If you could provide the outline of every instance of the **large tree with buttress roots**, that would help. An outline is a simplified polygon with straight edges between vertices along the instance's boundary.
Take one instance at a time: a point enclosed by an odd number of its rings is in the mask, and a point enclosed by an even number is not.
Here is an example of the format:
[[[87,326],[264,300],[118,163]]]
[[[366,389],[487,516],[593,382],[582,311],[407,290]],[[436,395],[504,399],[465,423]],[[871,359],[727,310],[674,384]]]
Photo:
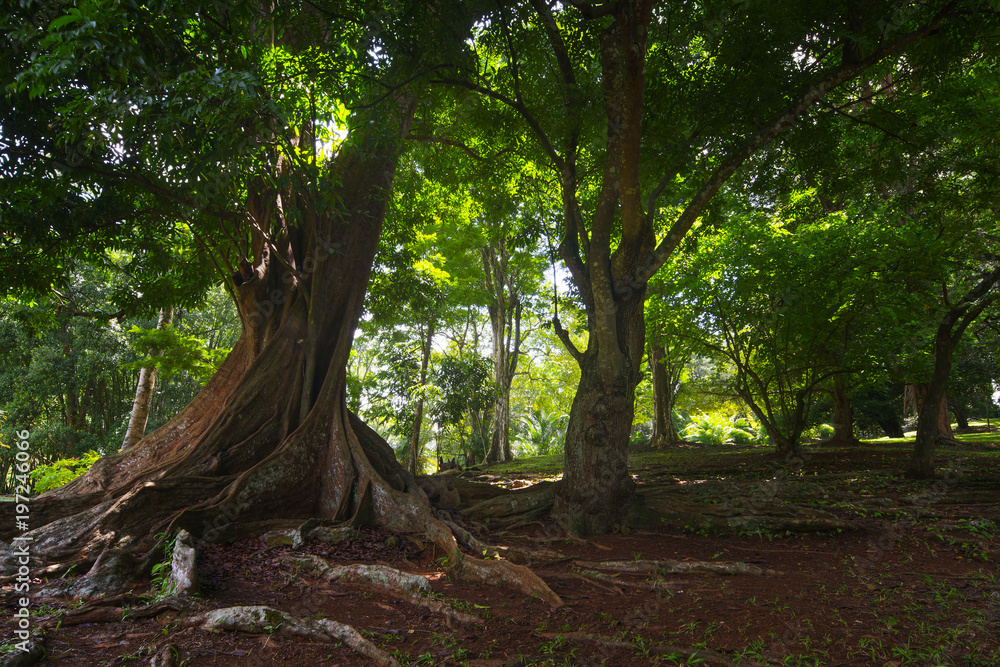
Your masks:
[[[31,551],[48,573],[87,572],[74,589],[79,594],[124,590],[148,573],[166,538],[183,529],[202,539],[311,521],[380,525],[397,531],[422,533],[450,558],[451,567],[472,578],[501,581],[560,605],[559,598],[528,570],[500,559],[482,560],[462,554],[455,537],[473,538],[436,517],[426,495],[397,461],[388,445],[346,408],[345,372],[405,135],[428,98],[416,83],[422,70],[434,66],[414,44],[439,57],[459,57],[472,19],[458,8],[418,3],[221,3],[192,1],[145,4],[37,2],[5,10],[3,145],[4,206],[0,210],[0,261],[9,273],[17,262],[34,267],[14,281],[21,290],[43,291],[72,278],[73,263],[135,264],[133,290],[119,295],[123,312],[194,301],[207,282],[206,265],[221,274],[238,308],[243,334],[218,372],[199,395],[171,421],[120,453],[102,458],[83,478],[31,500]],[[178,244],[191,250],[191,265],[170,265],[161,259]],[[13,520],[3,522],[4,541],[12,538]]]

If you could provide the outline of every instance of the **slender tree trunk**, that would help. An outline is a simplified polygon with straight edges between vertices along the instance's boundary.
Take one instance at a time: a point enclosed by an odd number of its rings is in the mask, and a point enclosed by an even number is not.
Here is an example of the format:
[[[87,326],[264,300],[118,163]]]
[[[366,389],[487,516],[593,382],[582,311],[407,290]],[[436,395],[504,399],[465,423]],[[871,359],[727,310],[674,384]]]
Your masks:
[[[140,369],[134,401],[127,429],[120,450],[123,451],[133,446],[144,436],[149,414],[152,404],[155,384],[156,370],[154,366],[145,366]],[[173,313],[173,307],[166,307],[160,310],[156,330],[162,330],[172,323]],[[149,350],[148,356],[159,356],[163,355],[163,350]]]
[[[435,323],[432,319],[427,325],[421,345],[421,366],[419,379],[420,383],[419,392],[415,408],[410,443],[410,454],[408,468],[411,475],[417,474],[420,451],[420,439],[424,407],[424,389],[426,384],[432,343],[435,330]]]
[[[911,478],[926,479],[934,476],[934,447],[942,433],[947,432],[952,439],[945,392],[951,370],[953,354],[964,331],[997,297],[990,292],[995,292],[995,286],[1000,280],[1000,264],[991,272],[983,276],[977,285],[968,291],[958,303],[944,314],[935,337],[935,361],[931,382],[927,385],[918,418],[916,440],[913,454],[906,475]]]
[[[662,344],[652,344],[650,348],[649,361],[653,390],[654,403],[653,420],[653,430],[650,442],[650,446],[654,448],[664,448],[680,441],[680,437],[676,430],[672,418],[672,413],[676,395],[676,383],[675,376],[679,372],[674,361]]]
[[[510,265],[510,256],[505,241],[496,246],[489,245],[481,249],[481,255],[485,278],[485,286],[490,295],[488,306],[492,333],[492,358],[494,366],[494,380],[498,393],[494,403],[491,438],[484,462],[489,463],[513,460],[510,439],[510,390],[516,372],[520,351],[522,306]]]

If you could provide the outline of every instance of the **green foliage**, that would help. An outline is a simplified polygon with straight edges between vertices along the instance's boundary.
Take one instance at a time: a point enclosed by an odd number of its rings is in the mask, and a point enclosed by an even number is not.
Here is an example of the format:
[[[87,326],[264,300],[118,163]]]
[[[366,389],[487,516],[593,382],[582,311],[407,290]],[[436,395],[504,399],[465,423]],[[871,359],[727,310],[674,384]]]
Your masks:
[[[818,424],[804,431],[803,435],[805,438],[819,440],[828,440],[833,437],[835,430],[833,426],[829,424],[824,423],[822,424]]]
[[[711,414],[699,413],[689,417],[687,425],[680,431],[680,436],[686,440],[708,444],[720,445],[729,443],[740,444],[748,444],[755,441],[756,435],[747,419],[723,415],[719,413]]]
[[[144,330],[156,322],[139,318],[120,321],[102,315],[111,308],[109,293],[116,281],[115,276],[84,265],[75,276],[73,287],[49,298],[35,301],[0,300],[0,408],[8,417],[0,429],[0,442],[12,437],[15,430],[30,431],[31,453],[38,465],[82,455],[89,451],[106,453],[118,450],[129,417],[135,391],[139,355],[129,343],[128,328]],[[220,360],[237,335],[233,306],[224,290],[214,288],[200,311],[178,311],[171,335],[197,350],[201,358]],[[159,378],[147,430],[152,430],[189,402],[202,385],[181,364]],[[0,480],[7,485],[14,451],[0,447]],[[149,351],[140,347],[142,356]]]
[[[393,444],[397,444],[397,455],[402,456],[403,452],[398,448],[408,443],[413,424],[415,402],[419,395],[427,395],[429,388],[420,384],[420,351],[415,349],[416,341],[406,332],[392,327],[375,332],[374,336],[356,341],[352,355],[350,367],[349,398],[352,409],[357,409],[364,418],[380,428],[384,434]]]
[[[448,450],[461,452],[467,461],[480,460],[486,453],[490,437],[489,420],[487,413],[498,395],[498,388],[494,380],[491,360],[476,354],[447,354],[440,358],[432,377],[432,382],[437,389],[437,395],[431,407],[431,413],[436,421],[445,431],[443,440],[439,444],[439,454],[445,457]]]
[[[168,325],[162,329],[152,328],[143,328],[134,325],[129,331],[132,337],[133,348],[140,353],[151,350],[158,350],[161,354],[124,364],[124,369],[137,370],[144,367],[157,369],[160,378],[165,379],[182,372],[188,373],[195,378],[203,385],[211,378],[229,353],[229,349],[210,349],[206,340],[179,332],[173,325]]]
[[[161,533],[156,536],[160,541],[163,551],[163,556],[161,560],[153,564],[151,570],[151,597],[154,601],[164,598],[172,593],[169,583],[172,570],[172,565],[174,544],[177,536],[170,538],[167,533]]]
[[[38,466],[29,473],[35,493],[41,493],[63,485],[84,474],[100,457],[99,452],[91,451],[78,458],[59,459],[50,464]]]
[[[549,454],[562,452],[568,420],[568,414],[540,409],[534,409],[520,418],[515,436],[519,456],[544,456]]]
[[[492,378],[492,366],[490,360],[477,355],[461,355],[449,354],[440,359],[433,377],[434,384],[440,389],[440,397],[434,411],[438,422],[446,426],[457,426],[469,412],[482,412],[491,406],[497,395],[497,389]]]

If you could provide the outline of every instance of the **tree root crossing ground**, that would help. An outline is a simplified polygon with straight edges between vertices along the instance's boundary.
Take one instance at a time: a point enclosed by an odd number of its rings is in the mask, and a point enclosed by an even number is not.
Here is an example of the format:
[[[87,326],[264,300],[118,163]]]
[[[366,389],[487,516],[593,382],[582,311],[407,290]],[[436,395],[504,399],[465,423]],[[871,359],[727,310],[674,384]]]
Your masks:
[[[904,481],[899,474],[909,454],[908,446],[885,444],[808,449],[804,461],[789,464],[758,448],[681,446],[667,453],[632,452],[629,462],[647,506],[658,517],[648,526],[590,539],[569,538],[545,518],[546,486],[532,483],[556,476],[557,458],[537,459],[423,481],[446,496],[438,517],[453,530],[464,550],[487,560],[517,561],[539,576],[558,597],[530,596],[509,583],[454,570],[433,541],[380,529],[286,528],[225,543],[195,542],[196,597],[182,597],[144,590],[82,603],[55,599],[33,602],[32,628],[49,661],[62,665],[450,665],[646,665],[887,664],[998,665],[1000,639],[1000,446],[989,442],[945,449],[939,458],[943,478],[926,482]],[[506,512],[511,496],[492,493],[472,481],[518,489],[522,512]],[[466,516],[470,507],[493,518],[477,521]],[[8,605],[13,604],[12,583],[3,585]]]

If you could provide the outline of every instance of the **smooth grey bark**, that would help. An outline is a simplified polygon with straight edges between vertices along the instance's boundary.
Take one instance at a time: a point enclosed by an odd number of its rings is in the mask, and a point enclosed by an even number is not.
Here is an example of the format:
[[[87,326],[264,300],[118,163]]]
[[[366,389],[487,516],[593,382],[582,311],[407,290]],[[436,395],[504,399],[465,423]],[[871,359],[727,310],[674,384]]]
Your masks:
[[[424,406],[424,389],[427,379],[429,360],[431,353],[431,346],[435,330],[435,322],[431,319],[426,328],[421,343],[421,362],[419,395],[415,406],[410,443],[410,455],[408,463],[408,469],[411,474],[416,475],[420,451],[420,438]]]
[[[152,403],[156,374],[156,367],[141,367],[133,405],[128,426],[120,450],[123,451],[135,445],[144,435]],[[173,307],[166,307],[160,310],[156,330],[162,330],[172,323],[173,313]],[[149,350],[149,357],[162,356],[163,350]]]
[[[510,395],[511,385],[516,372],[522,339],[521,327],[522,305],[516,282],[516,272],[509,267],[511,258],[505,240],[495,246],[488,245],[481,249],[482,263],[485,275],[485,286],[491,296],[488,306],[492,332],[492,358],[494,366],[494,381],[497,387],[497,397],[494,404],[491,439],[485,458],[486,463],[513,460],[509,436],[510,426]]]

